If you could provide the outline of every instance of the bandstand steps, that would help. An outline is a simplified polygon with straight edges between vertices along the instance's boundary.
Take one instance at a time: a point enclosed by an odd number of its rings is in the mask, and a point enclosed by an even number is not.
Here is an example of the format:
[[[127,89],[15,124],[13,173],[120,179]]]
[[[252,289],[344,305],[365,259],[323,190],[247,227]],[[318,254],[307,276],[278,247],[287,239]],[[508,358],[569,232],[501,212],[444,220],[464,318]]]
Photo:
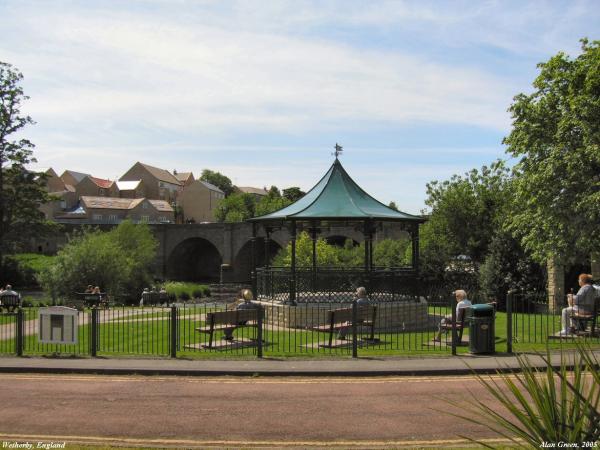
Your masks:
[[[226,283],[222,284],[213,284],[209,285],[211,292],[211,300],[218,302],[226,302],[228,303],[233,302],[239,299],[239,294],[242,289],[249,289],[252,287],[248,284],[236,283]]]

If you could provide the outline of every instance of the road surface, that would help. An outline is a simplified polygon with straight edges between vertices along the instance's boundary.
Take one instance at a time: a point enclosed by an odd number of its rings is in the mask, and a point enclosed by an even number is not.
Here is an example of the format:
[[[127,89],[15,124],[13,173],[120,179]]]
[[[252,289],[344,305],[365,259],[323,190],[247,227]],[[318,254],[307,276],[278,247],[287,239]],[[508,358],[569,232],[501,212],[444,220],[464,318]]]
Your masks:
[[[460,435],[476,438],[493,439],[498,437],[482,427],[441,412],[453,410],[444,399],[464,401],[468,388],[479,398],[488,398],[480,384],[470,376],[438,377],[332,378],[221,378],[0,374],[0,441],[40,440],[149,447],[286,447],[369,448],[465,445]]]

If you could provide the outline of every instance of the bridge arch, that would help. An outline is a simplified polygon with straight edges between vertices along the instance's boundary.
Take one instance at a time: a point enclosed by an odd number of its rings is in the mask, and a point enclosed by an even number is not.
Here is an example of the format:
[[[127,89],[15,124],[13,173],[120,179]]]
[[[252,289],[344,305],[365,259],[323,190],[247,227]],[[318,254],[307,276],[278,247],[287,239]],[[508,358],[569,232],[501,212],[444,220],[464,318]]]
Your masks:
[[[210,241],[201,237],[192,237],[183,240],[175,246],[168,257],[166,266],[168,279],[183,281],[208,282],[219,281],[220,269],[222,261],[222,257],[218,248]]]
[[[249,239],[240,249],[235,256],[233,263],[234,273],[234,277],[236,281],[251,281],[252,259],[252,243]],[[270,263],[277,253],[282,248],[279,243],[271,239],[269,241],[269,245],[267,251],[265,252],[264,238],[258,238],[256,241],[256,261],[257,267],[264,266],[266,262],[265,253]]]

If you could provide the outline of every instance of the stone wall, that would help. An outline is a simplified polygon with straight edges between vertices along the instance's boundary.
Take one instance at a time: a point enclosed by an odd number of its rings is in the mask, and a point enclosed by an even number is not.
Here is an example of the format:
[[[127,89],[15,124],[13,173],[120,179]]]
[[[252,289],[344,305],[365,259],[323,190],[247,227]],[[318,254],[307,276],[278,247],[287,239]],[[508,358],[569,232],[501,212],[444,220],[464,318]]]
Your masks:
[[[426,300],[422,299],[418,301],[387,302],[378,304],[375,325],[375,332],[421,331],[436,329],[441,317],[433,316],[428,314],[428,304]],[[263,301],[259,303],[265,308],[265,322],[270,326],[288,328],[296,328],[303,329],[320,326],[327,324],[328,310],[351,307],[350,303],[315,303],[299,304],[295,306]]]

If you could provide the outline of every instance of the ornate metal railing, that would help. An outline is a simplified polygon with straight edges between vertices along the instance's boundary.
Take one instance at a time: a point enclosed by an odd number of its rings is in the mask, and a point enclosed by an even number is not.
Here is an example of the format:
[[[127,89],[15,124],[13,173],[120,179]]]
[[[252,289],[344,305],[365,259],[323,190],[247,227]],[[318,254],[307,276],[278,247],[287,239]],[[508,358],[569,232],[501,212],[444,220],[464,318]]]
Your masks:
[[[393,268],[366,270],[362,268],[346,268],[320,267],[315,270],[308,268],[297,268],[295,273],[288,267],[271,267],[256,269],[256,284],[257,296],[262,299],[282,302],[305,303],[351,302],[355,298],[354,293],[359,286],[365,287],[370,299],[380,302],[403,301],[414,301],[419,295],[419,287],[418,276],[414,270],[402,268]]]

